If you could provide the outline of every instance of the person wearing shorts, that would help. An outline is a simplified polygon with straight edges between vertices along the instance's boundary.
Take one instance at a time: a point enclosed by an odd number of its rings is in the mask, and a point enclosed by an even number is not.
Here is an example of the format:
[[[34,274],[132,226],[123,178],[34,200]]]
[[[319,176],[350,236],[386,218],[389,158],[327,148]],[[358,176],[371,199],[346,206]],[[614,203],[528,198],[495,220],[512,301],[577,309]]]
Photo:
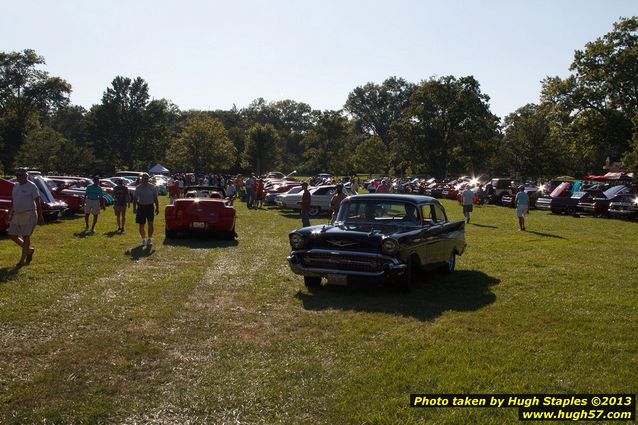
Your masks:
[[[463,212],[466,219],[466,223],[470,223],[470,214],[473,210],[474,192],[470,188],[468,184],[465,189],[462,193],[462,198]]]
[[[529,209],[529,198],[528,194],[524,191],[524,187],[521,185],[515,199],[516,212],[519,222],[519,230],[524,231],[526,230],[525,225],[525,214],[527,214]]]
[[[130,206],[131,202],[131,199],[128,187],[125,186],[122,179],[117,179],[117,185],[113,189],[113,201],[114,211],[116,218],[118,229],[120,233],[124,232],[126,218],[126,214],[127,206]]]
[[[101,209],[105,209],[104,204],[104,192],[99,183],[99,176],[93,176],[93,183],[87,186],[85,194],[84,206],[85,212],[85,228],[83,232],[93,234],[98,218]],[[93,219],[91,228],[89,232],[89,215],[93,214]]]
[[[229,182],[226,188],[226,192],[227,198],[229,201],[229,205],[233,205],[236,189],[235,191],[235,186],[232,180],[229,180]]]
[[[154,229],[154,215],[159,215],[159,206],[158,195],[156,187],[149,183],[149,175],[143,172],[140,184],[136,187],[133,202],[133,212],[136,213],[136,221],[139,225],[139,232],[142,239],[142,246],[146,245],[151,246]],[[146,239],[146,231],[145,226],[148,222],[148,239]]]
[[[14,186],[12,192],[12,204],[9,210],[9,224],[8,233],[10,237],[16,244],[22,248],[21,258],[16,267],[30,264],[35,250],[31,245],[30,238],[34,230],[36,223],[42,225],[44,221],[38,188],[33,182],[28,181],[26,169],[17,169],[16,176],[18,182]]]

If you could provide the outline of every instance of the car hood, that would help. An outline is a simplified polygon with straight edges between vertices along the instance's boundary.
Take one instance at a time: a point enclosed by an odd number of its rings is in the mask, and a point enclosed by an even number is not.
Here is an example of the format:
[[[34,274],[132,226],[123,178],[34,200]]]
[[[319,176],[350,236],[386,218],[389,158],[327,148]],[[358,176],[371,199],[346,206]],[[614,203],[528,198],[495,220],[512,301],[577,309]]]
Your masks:
[[[296,230],[295,232],[302,234],[307,240],[306,249],[318,248],[319,249],[329,249],[366,251],[379,252],[383,240],[388,237],[396,237],[398,240],[399,234],[412,230],[417,230],[417,228],[410,226],[384,225],[359,223],[357,224],[344,224],[335,226],[329,225],[321,225],[308,227]]]

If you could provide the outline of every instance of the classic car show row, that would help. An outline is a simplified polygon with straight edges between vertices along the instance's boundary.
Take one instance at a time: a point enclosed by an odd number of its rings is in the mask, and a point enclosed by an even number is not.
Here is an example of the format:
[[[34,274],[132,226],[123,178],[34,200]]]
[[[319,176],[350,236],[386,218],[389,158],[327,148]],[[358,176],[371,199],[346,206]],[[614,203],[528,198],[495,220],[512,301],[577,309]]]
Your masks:
[[[287,260],[292,271],[303,276],[307,287],[318,287],[324,277],[328,283],[341,284],[357,281],[392,282],[405,289],[409,288],[423,269],[438,269],[448,273],[454,271],[457,257],[465,251],[465,220],[449,220],[444,207],[436,198],[461,199],[462,192],[470,189],[474,195],[473,203],[479,206],[488,203],[513,207],[516,192],[524,191],[529,196],[529,207],[564,214],[589,214],[600,217],[638,218],[638,201],[636,187],[626,179],[609,176],[589,176],[589,181],[565,181],[559,178],[540,185],[529,182],[518,182],[509,178],[465,177],[444,180],[411,178],[397,179],[374,177],[362,182],[355,176],[338,179],[326,172],[312,177],[305,193],[301,180],[278,172],[273,172],[260,178],[252,176],[204,176],[197,178],[193,175],[153,176],[152,181],[159,194],[169,194],[170,200],[164,211],[166,239],[191,234],[207,234],[231,240],[236,237],[236,210],[233,204],[237,196],[251,208],[264,204],[284,210],[301,210],[303,193],[311,199],[307,214],[312,218],[328,212],[333,214],[329,223],[295,229],[289,235],[291,250]],[[63,214],[83,212],[86,186],[92,181],[84,177],[62,176],[45,176],[32,170],[28,177],[38,188],[45,218],[53,219]],[[105,191],[103,202],[107,205],[114,201],[109,195],[118,183],[126,184],[131,195],[140,183],[141,172],[123,171],[112,177],[99,179],[99,184]],[[16,179],[1,179],[0,184],[0,232],[8,228],[8,212],[11,206],[11,191]],[[336,206],[334,200],[336,192],[343,193]],[[357,194],[361,189],[369,194]]]

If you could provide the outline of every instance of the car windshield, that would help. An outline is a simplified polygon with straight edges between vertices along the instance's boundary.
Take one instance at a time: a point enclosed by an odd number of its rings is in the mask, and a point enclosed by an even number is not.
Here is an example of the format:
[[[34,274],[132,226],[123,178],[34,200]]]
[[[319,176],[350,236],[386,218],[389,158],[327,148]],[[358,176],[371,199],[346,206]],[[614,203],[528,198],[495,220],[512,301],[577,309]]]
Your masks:
[[[588,195],[588,193],[586,192],[574,192],[571,197],[571,198],[576,199],[580,199]]]
[[[420,222],[419,212],[415,205],[407,202],[395,201],[365,200],[343,201],[336,221],[345,224],[357,224],[361,223],[374,224],[387,224],[411,226],[417,226]]]

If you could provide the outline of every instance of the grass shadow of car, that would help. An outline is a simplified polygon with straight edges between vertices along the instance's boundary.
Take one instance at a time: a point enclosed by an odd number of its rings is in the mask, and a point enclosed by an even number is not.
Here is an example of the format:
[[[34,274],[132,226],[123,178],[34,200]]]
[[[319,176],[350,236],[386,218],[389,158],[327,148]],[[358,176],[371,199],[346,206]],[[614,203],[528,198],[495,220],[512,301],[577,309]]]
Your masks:
[[[489,287],[500,283],[500,280],[478,271],[467,271],[461,270],[448,275],[436,275],[422,279],[412,289],[409,293],[401,293],[394,287],[390,285],[378,286],[365,286],[361,284],[342,286],[334,286],[328,285],[317,288],[308,293],[299,291],[296,296],[302,302],[304,309],[317,311],[332,309],[376,313],[398,314],[408,317],[412,317],[422,321],[432,321],[446,311],[476,311],[494,302],[496,297]]]
[[[240,243],[236,239],[230,240],[225,240],[204,235],[191,235],[174,238],[166,238],[163,243],[164,245],[175,246],[188,247],[192,249],[228,248],[236,246]]]
[[[59,222],[66,221],[70,221],[84,218],[84,213],[78,212],[76,213],[68,213],[62,214],[62,215],[51,220],[50,222],[54,223]]]
[[[285,218],[295,218],[301,220],[301,216],[300,211],[288,210],[280,210],[279,215]],[[331,213],[324,211],[323,211],[318,214],[319,215],[311,216],[310,217],[311,220],[318,219],[325,220],[326,218],[330,218],[331,214]]]

